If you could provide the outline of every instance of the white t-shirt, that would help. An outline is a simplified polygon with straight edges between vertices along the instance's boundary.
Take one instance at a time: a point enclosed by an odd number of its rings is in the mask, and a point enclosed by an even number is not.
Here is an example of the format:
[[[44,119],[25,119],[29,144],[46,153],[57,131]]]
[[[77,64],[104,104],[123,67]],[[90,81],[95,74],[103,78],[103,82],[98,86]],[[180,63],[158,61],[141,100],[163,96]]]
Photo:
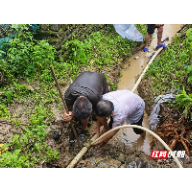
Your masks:
[[[112,128],[123,125],[126,120],[127,124],[137,123],[140,119],[142,116],[144,112],[145,104],[142,98],[140,97],[136,94],[128,90],[117,90],[119,91],[115,91],[107,93],[102,96],[101,100],[107,100],[112,102],[114,106],[113,123]]]

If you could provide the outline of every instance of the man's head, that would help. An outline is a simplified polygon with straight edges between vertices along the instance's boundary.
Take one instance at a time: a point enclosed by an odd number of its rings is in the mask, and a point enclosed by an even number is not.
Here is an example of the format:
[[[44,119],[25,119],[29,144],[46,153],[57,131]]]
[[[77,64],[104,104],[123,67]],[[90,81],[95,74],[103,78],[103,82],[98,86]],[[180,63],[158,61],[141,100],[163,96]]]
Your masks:
[[[103,101],[99,101],[96,106],[96,114],[100,117],[107,117],[111,116],[113,111],[114,111],[114,107],[112,102],[105,100],[101,100]]]
[[[78,118],[79,119],[84,119],[88,118],[91,114],[92,110],[92,105],[89,100],[85,97],[78,97],[76,101],[74,102],[73,109],[74,116]]]

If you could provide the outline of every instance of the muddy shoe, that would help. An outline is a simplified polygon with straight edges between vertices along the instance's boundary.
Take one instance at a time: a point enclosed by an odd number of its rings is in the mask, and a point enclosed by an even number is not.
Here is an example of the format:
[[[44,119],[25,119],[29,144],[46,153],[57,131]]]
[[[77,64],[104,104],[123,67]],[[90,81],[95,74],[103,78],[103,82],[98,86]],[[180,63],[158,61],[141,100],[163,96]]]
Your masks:
[[[69,147],[72,148],[76,142],[76,140],[70,140],[69,143]]]
[[[80,134],[81,135],[82,134],[86,136],[89,136],[89,134],[88,130],[82,130]]]
[[[79,142],[82,144],[86,141],[87,137],[85,134],[80,134],[79,137]]]

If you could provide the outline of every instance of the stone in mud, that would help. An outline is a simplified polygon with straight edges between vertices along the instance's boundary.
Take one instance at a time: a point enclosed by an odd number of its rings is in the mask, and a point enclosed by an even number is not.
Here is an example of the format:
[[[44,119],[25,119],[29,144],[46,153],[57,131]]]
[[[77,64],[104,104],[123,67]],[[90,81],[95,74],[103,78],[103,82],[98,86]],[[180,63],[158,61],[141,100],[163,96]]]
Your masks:
[[[117,160],[123,163],[124,161],[125,163],[125,155],[124,154],[120,154]]]
[[[132,157],[127,157],[126,160],[126,165],[130,164],[133,160],[134,162],[134,158]]]
[[[134,168],[138,167],[137,166],[137,163],[134,161],[133,161],[130,163],[128,164]]]
[[[113,159],[111,159],[107,161],[104,162],[110,166],[115,166],[113,167],[118,168],[121,164],[121,162],[117,160]]]
[[[56,32],[60,31],[59,30],[59,24],[52,24],[51,26],[51,30],[55,31]]]
[[[175,80],[176,79],[176,75],[172,73],[170,73],[170,76],[172,80]]]
[[[143,168],[152,168],[152,166],[147,162],[145,162],[143,166]]]
[[[136,161],[136,167],[139,168],[143,168],[143,165],[144,163],[142,159],[140,159]]]
[[[52,131],[56,131],[56,126],[52,125],[50,126],[51,130]]]
[[[54,140],[58,140],[61,136],[61,132],[55,131],[53,137]]]
[[[116,168],[113,166],[109,166],[109,168]]]
[[[127,168],[126,164],[122,164],[119,168]]]
[[[49,30],[48,29],[48,28],[47,24],[43,24],[41,25],[41,29],[43,29],[45,31]]]

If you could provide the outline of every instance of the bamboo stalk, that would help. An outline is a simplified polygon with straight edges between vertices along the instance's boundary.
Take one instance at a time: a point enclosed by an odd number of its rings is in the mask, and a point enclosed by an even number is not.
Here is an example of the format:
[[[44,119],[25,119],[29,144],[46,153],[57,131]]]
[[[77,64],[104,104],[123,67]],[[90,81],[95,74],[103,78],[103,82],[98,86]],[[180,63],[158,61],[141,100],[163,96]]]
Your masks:
[[[82,157],[88,150],[91,146],[91,143],[95,141],[97,138],[97,134],[95,134],[90,140],[89,142],[85,143],[83,148],[81,150],[70,163],[67,167],[68,168],[73,168],[78,162]],[[102,132],[102,128],[103,128],[102,126],[101,130]]]
[[[54,71],[52,66],[51,64],[50,68],[53,76],[56,83],[57,89],[58,87],[60,97],[62,101],[64,107],[64,111],[65,110],[67,114],[69,113],[68,108],[62,94],[60,87],[58,82]],[[77,141],[78,142],[78,146],[81,148],[82,147],[79,141],[76,131],[74,127],[74,125],[75,124],[71,123],[71,127]]]

